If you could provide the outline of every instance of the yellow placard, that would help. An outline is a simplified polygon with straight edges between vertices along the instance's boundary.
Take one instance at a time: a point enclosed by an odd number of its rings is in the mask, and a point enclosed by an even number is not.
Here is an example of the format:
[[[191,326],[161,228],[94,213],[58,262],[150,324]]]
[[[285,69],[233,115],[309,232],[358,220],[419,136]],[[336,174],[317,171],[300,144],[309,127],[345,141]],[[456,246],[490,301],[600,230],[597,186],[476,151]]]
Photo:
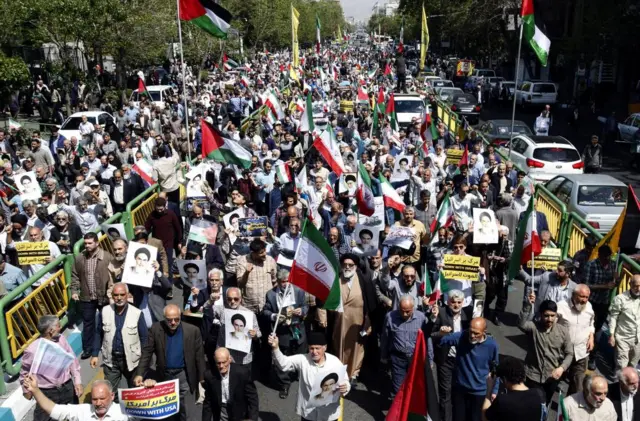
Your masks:
[[[478,276],[480,261],[480,257],[446,254],[448,255],[444,255],[444,267],[443,272],[446,279],[450,279],[472,281],[478,281]]]
[[[15,244],[16,250],[18,254],[18,261],[19,265],[46,264],[49,257],[50,257],[49,242],[47,241],[40,242],[19,242]]]
[[[448,160],[449,164],[457,165],[461,159],[464,153],[464,150],[454,149],[447,149],[446,152],[447,158],[447,162]]]
[[[534,257],[534,268],[539,269],[543,267],[548,270],[550,269],[554,269],[561,260],[561,249],[557,248],[545,247],[539,255]],[[527,264],[527,268],[531,268],[531,259]]]

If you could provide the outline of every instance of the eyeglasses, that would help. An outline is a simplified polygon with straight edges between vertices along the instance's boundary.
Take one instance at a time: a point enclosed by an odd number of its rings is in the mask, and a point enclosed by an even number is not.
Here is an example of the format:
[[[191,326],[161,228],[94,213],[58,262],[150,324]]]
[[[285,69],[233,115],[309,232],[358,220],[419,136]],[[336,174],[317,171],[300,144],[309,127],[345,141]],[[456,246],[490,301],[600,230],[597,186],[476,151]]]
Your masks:
[[[238,302],[240,301],[240,297],[227,297],[227,301],[234,302]]]
[[[180,322],[180,317],[175,317],[177,318],[166,318],[164,319],[168,322]]]
[[[344,268],[351,268],[355,267],[355,264],[353,264],[343,263]]]

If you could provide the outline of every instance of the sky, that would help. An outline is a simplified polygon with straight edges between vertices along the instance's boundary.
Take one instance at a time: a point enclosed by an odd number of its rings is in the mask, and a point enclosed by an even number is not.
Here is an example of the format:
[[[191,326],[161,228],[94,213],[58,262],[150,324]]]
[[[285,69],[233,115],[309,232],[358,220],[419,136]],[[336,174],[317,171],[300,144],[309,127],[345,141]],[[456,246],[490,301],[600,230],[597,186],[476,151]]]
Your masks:
[[[367,21],[371,14],[373,5],[377,2],[383,4],[387,2],[387,0],[340,0],[342,5],[345,17],[349,17],[350,16],[355,17],[356,21],[361,20]]]

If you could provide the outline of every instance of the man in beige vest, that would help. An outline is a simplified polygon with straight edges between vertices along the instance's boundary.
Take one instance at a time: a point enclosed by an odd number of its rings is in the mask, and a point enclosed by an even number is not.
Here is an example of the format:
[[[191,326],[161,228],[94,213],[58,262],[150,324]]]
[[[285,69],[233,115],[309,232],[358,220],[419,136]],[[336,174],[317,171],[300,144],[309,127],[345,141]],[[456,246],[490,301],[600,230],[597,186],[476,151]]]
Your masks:
[[[98,354],[102,352],[104,376],[116,389],[124,375],[129,388],[134,387],[133,378],[141,356],[141,351],[146,341],[147,335],[147,328],[142,314],[139,309],[128,303],[127,298],[129,294],[127,285],[123,283],[115,283],[112,292],[113,304],[104,307],[98,317],[98,333],[94,341],[90,364],[93,369],[98,368]]]

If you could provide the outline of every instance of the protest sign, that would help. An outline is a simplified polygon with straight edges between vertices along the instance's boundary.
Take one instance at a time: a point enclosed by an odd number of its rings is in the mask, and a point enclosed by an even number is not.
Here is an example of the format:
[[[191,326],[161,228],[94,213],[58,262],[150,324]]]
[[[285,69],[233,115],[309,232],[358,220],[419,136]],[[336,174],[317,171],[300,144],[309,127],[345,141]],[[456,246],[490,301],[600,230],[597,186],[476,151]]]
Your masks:
[[[14,244],[18,255],[18,261],[19,265],[47,264],[47,260],[50,256],[49,243],[48,241],[43,241],[39,242],[18,242]]]
[[[448,164],[457,165],[461,159],[464,152],[464,150],[454,149],[447,149],[446,152]]]
[[[75,360],[75,355],[66,351],[58,344],[49,340],[39,339],[38,346],[31,365],[29,373],[38,376],[46,377],[51,379],[60,378],[67,372]]]
[[[242,237],[259,237],[266,236],[267,232],[268,224],[266,216],[258,216],[260,217],[243,218],[239,218],[238,222],[239,236]]]
[[[205,244],[215,244],[218,231],[218,225],[211,221],[204,219],[194,219],[191,224],[188,239],[194,241]]]
[[[154,276],[154,270],[152,266],[152,262],[157,260],[158,248],[135,242],[131,242],[128,247],[126,258],[124,264],[124,269],[122,275],[122,282],[132,285],[136,285],[148,288],[152,287]]]
[[[480,257],[446,254],[444,257],[444,267],[443,272],[446,279],[453,279],[460,280],[475,281],[478,279],[478,275],[480,262]]]
[[[375,210],[373,215],[367,216],[363,214],[358,214],[358,223],[362,225],[369,226],[379,226],[384,229],[384,218],[385,212],[384,201],[383,197],[374,197]]]
[[[254,313],[248,311],[235,310],[229,309],[225,309],[225,347],[231,349],[242,352],[247,353],[251,351],[252,340],[248,332],[256,327],[253,324]]]
[[[140,387],[131,389],[118,389],[118,396],[122,413],[130,417],[135,417],[141,419],[157,420],[167,418],[178,413],[180,405],[179,398],[179,383],[178,379],[156,384],[153,388]]]
[[[561,260],[561,249],[558,248],[544,247],[539,255],[535,256],[534,263],[534,268],[537,269],[544,267],[548,270],[554,269]],[[527,268],[531,268],[531,259],[527,264]]]
[[[415,233],[410,227],[392,226],[390,229],[388,234],[383,243],[383,245],[390,246],[396,246],[400,247],[404,249],[409,249],[414,240],[413,240]]]
[[[188,211],[192,211],[195,205],[205,210],[209,210],[210,208],[210,204],[209,200],[205,197],[187,197],[186,199],[187,209]]]
[[[310,395],[309,402],[309,407],[318,407],[328,405],[339,402],[340,394],[338,389],[340,384],[348,381],[346,370],[346,366],[339,364],[326,364],[321,371],[317,372],[313,380],[313,387]]]
[[[102,231],[108,235],[111,241],[116,241],[114,240],[121,239],[126,240],[127,238],[126,232],[123,224],[119,223],[117,224],[103,224],[101,227]]]

